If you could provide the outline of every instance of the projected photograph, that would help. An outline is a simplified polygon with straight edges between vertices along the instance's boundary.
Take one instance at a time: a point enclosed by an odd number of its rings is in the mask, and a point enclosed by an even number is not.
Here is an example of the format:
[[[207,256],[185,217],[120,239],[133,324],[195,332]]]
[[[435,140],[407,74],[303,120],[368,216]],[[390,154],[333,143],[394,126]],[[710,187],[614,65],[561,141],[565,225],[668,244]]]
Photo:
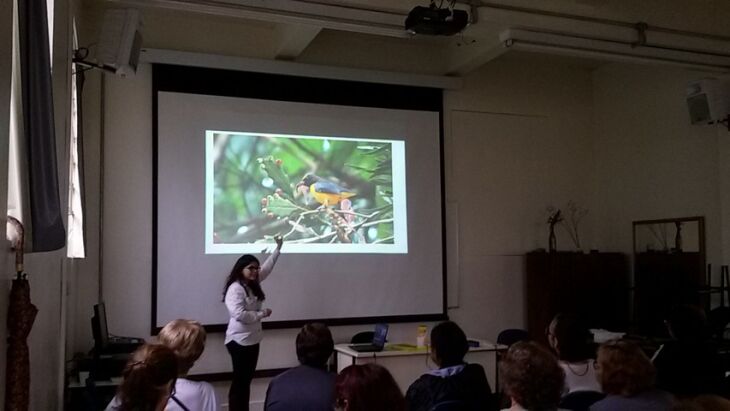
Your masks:
[[[405,142],[395,139],[375,139],[274,134],[208,130],[206,134],[206,254],[257,253],[273,245],[275,236],[284,236],[286,252],[313,253],[407,253],[407,220],[406,209]]]

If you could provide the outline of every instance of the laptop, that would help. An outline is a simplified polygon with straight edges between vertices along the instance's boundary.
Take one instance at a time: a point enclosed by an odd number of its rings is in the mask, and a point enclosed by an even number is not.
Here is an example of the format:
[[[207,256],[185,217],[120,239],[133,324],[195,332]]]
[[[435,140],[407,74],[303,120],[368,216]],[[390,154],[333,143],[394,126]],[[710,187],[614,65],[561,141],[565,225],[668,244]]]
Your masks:
[[[137,348],[145,342],[143,338],[111,336],[108,331],[106,312],[104,303],[94,304],[94,315],[92,318],[92,332],[95,342],[95,350],[97,354],[108,354],[131,353]]]
[[[358,344],[352,344],[348,347],[358,352],[378,352],[383,350],[385,343],[388,331],[388,325],[384,323],[377,323],[375,327],[372,343]]]

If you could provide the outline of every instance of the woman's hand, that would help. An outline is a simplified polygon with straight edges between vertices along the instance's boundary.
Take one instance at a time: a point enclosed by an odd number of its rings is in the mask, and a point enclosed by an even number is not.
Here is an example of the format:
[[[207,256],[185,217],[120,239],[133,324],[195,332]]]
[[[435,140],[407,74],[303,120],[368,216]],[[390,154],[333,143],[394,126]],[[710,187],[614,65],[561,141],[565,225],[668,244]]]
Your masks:
[[[282,248],[283,242],[284,241],[282,236],[281,235],[277,235],[279,236],[274,237],[276,244],[276,249],[279,250]]]
[[[264,318],[268,317],[272,314],[272,310],[268,308],[266,308],[262,310],[263,316]]]

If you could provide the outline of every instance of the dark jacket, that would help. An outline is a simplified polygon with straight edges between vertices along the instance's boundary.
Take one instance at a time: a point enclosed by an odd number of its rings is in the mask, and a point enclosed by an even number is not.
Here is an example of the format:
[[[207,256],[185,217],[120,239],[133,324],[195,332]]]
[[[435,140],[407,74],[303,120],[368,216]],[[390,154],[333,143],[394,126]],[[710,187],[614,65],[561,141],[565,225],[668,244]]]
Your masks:
[[[300,365],[277,376],[270,382],[267,392],[264,410],[269,411],[332,411],[334,406],[334,387],[335,375],[324,370],[304,365]]]
[[[665,344],[660,350],[653,362],[656,369],[656,386],[679,397],[691,397],[702,394],[712,394],[723,395],[724,368],[716,347],[709,342],[697,341],[672,341]]]
[[[481,411],[494,409],[491,390],[482,366],[477,364],[467,364],[461,372],[447,377],[443,377],[430,374],[424,374],[409,387],[406,395],[409,411],[430,411],[433,406],[441,402],[457,400],[462,401],[465,411]]]

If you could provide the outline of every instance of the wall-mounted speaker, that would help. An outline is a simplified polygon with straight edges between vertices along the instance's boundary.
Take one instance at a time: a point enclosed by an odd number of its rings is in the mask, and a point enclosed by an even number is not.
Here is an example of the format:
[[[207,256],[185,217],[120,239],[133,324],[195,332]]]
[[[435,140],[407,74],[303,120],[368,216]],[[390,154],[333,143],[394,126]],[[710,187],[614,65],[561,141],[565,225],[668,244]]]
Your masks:
[[[96,57],[97,63],[106,69],[112,71],[121,76],[134,75],[136,71],[142,44],[142,36],[140,30],[141,25],[139,11],[132,9],[113,9],[105,11]]]
[[[707,78],[696,81],[690,83],[687,88],[687,97],[686,99],[690,117],[691,124],[713,124],[726,119],[730,113],[730,81],[716,78]]]

